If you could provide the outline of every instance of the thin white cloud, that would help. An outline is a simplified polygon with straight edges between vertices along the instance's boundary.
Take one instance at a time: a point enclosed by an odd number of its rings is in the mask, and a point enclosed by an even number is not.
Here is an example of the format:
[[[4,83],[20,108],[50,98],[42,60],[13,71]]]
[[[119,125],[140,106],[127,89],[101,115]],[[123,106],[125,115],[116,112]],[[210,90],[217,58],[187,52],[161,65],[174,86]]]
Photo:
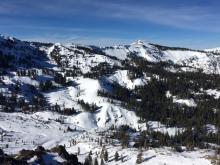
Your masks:
[[[203,5],[197,6],[195,4],[190,6],[184,5],[183,6],[174,4],[170,5],[165,5],[164,6],[165,2],[158,3],[151,3],[148,5],[149,0],[144,3],[140,4],[137,2],[133,2],[133,4],[130,2],[119,0],[115,1],[103,0],[59,0],[40,0],[36,1],[24,0],[0,0],[0,18],[7,18],[5,15],[9,16],[8,18],[15,17],[18,19],[23,17],[38,18],[43,18],[48,17],[55,20],[58,16],[60,20],[64,19],[67,21],[74,21],[74,18],[82,16],[90,18],[95,20],[98,17],[109,19],[124,20],[128,20],[132,22],[137,23],[137,21],[147,22],[179,28],[185,29],[198,30],[210,32],[220,32],[220,23],[218,19],[220,17],[220,13],[215,6],[211,5],[207,6]]]
[[[202,6],[192,6],[174,7],[152,6],[143,5],[141,6],[133,6],[129,4],[125,4],[113,3],[106,4],[105,2],[94,3],[99,6],[99,10],[96,11],[96,15],[104,17],[109,17],[123,19],[137,20],[142,21],[146,21],[155,23],[165,25],[181,28],[199,30],[203,30],[215,32],[220,32],[220,23],[217,19],[220,17],[220,13],[216,11],[216,9],[208,7]]]
[[[158,24],[181,28],[186,29],[203,30],[207,31],[220,32],[220,23],[217,19],[220,17],[220,13],[215,6],[198,6],[193,5],[189,6],[185,5],[182,6],[173,4],[169,6],[170,5],[162,5],[167,2],[155,3],[151,3],[149,6],[147,0],[146,3],[138,4],[138,2],[128,3],[125,1],[117,0],[119,1],[97,0],[54,0],[40,0],[36,1],[24,0],[0,0],[0,15],[6,15],[18,17],[31,17],[35,18],[37,17],[41,18],[47,17],[51,17],[51,19],[55,19],[58,17],[65,19],[71,19],[71,17],[74,22],[74,18],[80,16],[90,17],[94,19],[94,20],[98,17],[120,19],[128,19],[131,21],[139,21],[152,22]]]

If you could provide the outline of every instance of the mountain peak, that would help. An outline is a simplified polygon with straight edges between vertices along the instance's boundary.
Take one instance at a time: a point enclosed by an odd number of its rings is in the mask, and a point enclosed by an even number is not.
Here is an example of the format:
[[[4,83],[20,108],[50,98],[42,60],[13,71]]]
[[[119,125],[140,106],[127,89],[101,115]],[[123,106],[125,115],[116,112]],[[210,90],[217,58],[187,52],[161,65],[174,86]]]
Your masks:
[[[18,40],[16,38],[9,36],[7,36],[0,34],[0,39],[3,40],[9,40],[13,41]]]
[[[215,47],[217,48],[205,49],[205,51],[219,53],[220,51],[220,47]]]
[[[130,45],[145,45],[146,44],[144,40],[138,40],[134,42]]]

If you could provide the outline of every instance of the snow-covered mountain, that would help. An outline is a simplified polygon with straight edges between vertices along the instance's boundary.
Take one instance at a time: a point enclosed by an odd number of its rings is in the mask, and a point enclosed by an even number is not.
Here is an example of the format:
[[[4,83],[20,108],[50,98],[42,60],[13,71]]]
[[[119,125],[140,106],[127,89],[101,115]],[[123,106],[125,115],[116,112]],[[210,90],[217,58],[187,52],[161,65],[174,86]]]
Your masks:
[[[154,44],[146,43],[140,40],[129,45],[118,46],[108,47],[84,46],[85,45],[66,44],[34,43],[22,41],[11,37],[0,36],[1,49],[1,54],[12,56],[16,57],[17,62],[20,61],[30,59],[27,61],[22,62],[26,64],[30,63],[32,65],[40,65],[44,67],[49,63],[54,64],[58,64],[52,59],[55,57],[60,58],[60,65],[66,67],[78,67],[83,74],[89,72],[92,67],[96,66],[100,63],[106,62],[111,65],[120,65],[120,61],[124,60],[132,56],[142,57],[148,61],[153,62],[169,62],[185,67],[202,70],[206,73],[212,73],[219,74],[219,57],[220,53],[218,48],[214,49],[206,49],[205,51],[188,49],[184,48],[168,47]],[[44,60],[48,57],[48,61]]]
[[[127,128],[129,140],[128,147],[140,145],[137,141],[144,131],[148,131],[149,135],[145,135],[149,140],[149,146],[155,146],[158,139],[149,138],[157,133],[171,138],[188,131],[184,121],[177,122],[185,117],[196,116],[204,106],[210,105],[210,113],[204,110],[202,114],[208,114],[210,118],[200,125],[210,133],[218,132],[216,121],[212,118],[218,111],[219,87],[218,83],[220,71],[220,52],[216,50],[195,50],[183,48],[169,47],[144,42],[140,40],[129,45],[124,45],[109,47],[103,47],[72,44],[26,42],[10,37],[0,36],[0,130],[3,139],[0,144],[6,153],[18,153],[22,148],[31,149],[42,144],[46,149],[61,144],[69,145],[68,152],[76,153],[79,146],[86,153],[95,148],[99,152],[102,148],[98,148],[94,139],[100,139],[112,136],[117,146],[108,144],[112,151],[120,148],[119,143],[121,137],[111,130]],[[189,162],[200,164],[207,164],[211,162],[204,158],[204,154],[213,156],[213,152],[198,150],[191,157],[187,152],[181,155],[173,154],[174,159],[182,161],[176,163],[183,164]],[[166,157],[163,163],[169,162],[172,158],[168,156],[171,149],[152,149],[143,153],[153,158],[148,162],[160,164],[159,159]],[[136,150],[122,148],[121,154],[128,152],[128,160],[121,164],[134,164],[135,158],[131,155],[138,154]],[[73,146],[68,144],[74,137],[79,143]],[[78,157],[82,163],[86,154],[82,155]],[[180,119],[174,119],[178,114]],[[166,151],[165,156],[161,153]],[[196,114],[191,114],[192,110]],[[106,164],[115,164],[111,162]]]
[[[205,51],[210,52],[216,53],[216,54],[220,53],[220,47],[216,47],[218,48],[205,49]]]
[[[161,61],[170,62],[183,66],[185,66],[189,68],[200,69],[207,73],[215,73],[219,74],[219,52],[192,50],[183,48],[167,47],[159,45],[146,43],[139,41],[135,42],[130,45],[124,46],[117,46],[109,48],[104,48],[104,52],[109,55],[114,56],[122,60],[126,59],[129,55],[134,55],[142,57],[152,62],[157,62]]]

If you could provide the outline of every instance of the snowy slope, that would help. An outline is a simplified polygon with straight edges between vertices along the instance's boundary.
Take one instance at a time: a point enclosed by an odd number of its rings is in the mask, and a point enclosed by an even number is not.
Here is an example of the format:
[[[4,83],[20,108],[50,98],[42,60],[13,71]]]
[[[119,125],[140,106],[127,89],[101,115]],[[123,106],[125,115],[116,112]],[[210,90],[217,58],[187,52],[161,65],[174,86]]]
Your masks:
[[[145,58],[147,60],[151,62],[157,62],[161,61],[172,62],[179,65],[184,66],[190,67],[203,70],[206,73],[215,73],[219,74],[220,73],[219,62],[219,56],[218,56],[214,53],[215,54],[211,53],[214,51],[200,51],[192,50],[181,48],[176,48],[159,46],[151,44],[149,44],[139,41],[136,42],[131,44],[132,45],[114,47],[106,48],[104,48],[104,51],[108,54],[116,57],[123,60],[129,56],[130,55],[134,55]]]
[[[220,52],[220,47],[215,47],[217,48],[205,49],[205,51],[209,52],[213,52],[219,54]]]
[[[61,59],[61,65],[67,67],[65,68],[70,68],[74,67],[79,68],[82,73],[86,73],[90,71],[91,68],[97,66],[98,64],[106,62],[110,64],[111,65],[120,65],[120,62],[116,60],[102,54],[97,54],[98,52],[91,47],[78,45],[68,44],[64,45],[57,43],[52,46],[48,48],[46,48],[44,47],[43,49],[48,55],[50,59],[52,59],[51,54],[54,52],[58,53],[57,54]]]
[[[150,82],[152,77],[157,78],[157,75],[143,75],[132,79],[129,70],[124,65],[125,60],[129,60],[135,57],[140,57],[150,62],[156,63],[161,61],[176,64],[181,66],[180,71],[196,71],[201,70],[206,73],[220,73],[219,65],[220,61],[219,56],[213,51],[199,51],[180,48],[165,47],[138,41],[129,45],[100,48],[100,47],[71,44],[62,44],[58,43],[54,44],[23,42],[15,38],[0,36],[0,93],[4,96],[11,96],[16,93],[17,99],[24,99],[24,104],[29,104],[35,101],[39,101],[41,97],[45,99],[47,106],[54,106],[59,105],[61,109],[59,113],[51,111],[40,111],[44,109],[37,103],[40,108],[39,112],[34,111],[27,114],[20,112],[27,107],[17,108],[15,113],[8,113],[0,112],[0,130],[4,135],[3,140],[0,145],[6,153],[17,153],[22,149],[32,149],[40,145],[46,148],[50,148],[60,144],[64,144],[69,147],[66,149],[71,153],[76,153],[79,146],[83,152],[79,157],[80,161],[82,162],[90,150],[99,151],[102,149],[90,138],[105,138],[99,135],[99,131],[106,131],[112,127],[120,128],[120,126],[126,125],[138,131],[148,129],[172,136],[179,132],[184,132],[184,128],[171,127],[167,127],[158,121],[142,122],[133,109],[124,108],[119,100],[110,100],[106,97],[98,95],[99,91],[111,92],[110,84],[117,84],[130,90],[134,90],[137,87],[144,86]],[[210,164],[210,161],[204,157],[213,153],[206,150],[197,150],[190,152],[176,153],[170,148],[151,148],[144,152],[144,164],[198,164]],[[115,151],[119,149],[119,153],[125,156],[125,161],[116,164],[134,164],[138,153],[137,149],[133,147],[126,149],[122,148],[119,144],[115,146],[107,143],[107,146],[110,151],[110,157],[113,157]],[[197,106],[193,99],[182,99],[176,96],[169,94],[174,103],[191,107]],[[80,100],[89,105],[96,105],[97,109],[94,113],[85,110],[79,102]],[[218,100],[220,92],[216,89],[202,91]],[[62,114],[63,110],[74,108],[75,113],[68,116]],[[69,142],[74,139],[78,140],[76,146],[69,146]],[[216,132],[214,126],[208,124],[207,128],[212,132]],[[100,66],[106,69],[104,73],[96,73]],[[44,90],[42,87],[50,81],[48,89]],[[117,163],[111,161],[106,164],[112,165]],[[62,78],[66,78],[66,82],[62,82]],[[68,127],[73,130],[75,131],[68,131]],[[174,73],[176,68],[171,68]],[[9,64],[4,67],[4,63]],[[9,61],[4,62],[5,58]]]
[[[98,130],[92,129],[87,129],[88,131],[83,131],[83,128],[77,126],[67,121],[69,120],[64,118],[64,125],[54,120],[58,119],[62,120],[63,116],[61,116],[55,113],[47,112],[39,113],[29,115],[25,115],[21,113],[11,114],[1,113],[0,124],[0,130],[8,130],[4,134],[9,136],[4,136],[4,140],[0,144],[4,151],[9,154],[13,153],[13,154],[17,153],[22,149],[31,149],[35,148],[40,145],[41,145],[47,149],[50,149],[58,145],[65,145],[68,152],[73,153],[77,153],[79,147],[80,149],[79,161],[84,162],[85,158],[92,149],[92,153],[98,152],[100,153],[102,148],[92,139],[101,138],[96,132]],[[179,153],[175,152],[170,148],[151,148],[143,152],[143,156],[144,160],[143,165],[159,165],[163,164],[172,165],[183,165],[187,164],[202,165],[211,165],[211,162],[205,158],[212,156],[213,152],[205,150],[195,150],[195,151]],[[114,156],[115,152],[118,151],[120,156],[124,157],[122,162],[121,160],[117,161],[119,162],[111,161],[106,164],[111,165],[120,164],[131,165],[135,164],[136,160],[136,156],[139,152],[139,150],[134,148],[121,148],[119,145],[113,146],[111,144],[107,144],[106,147],[108,150],[110,158]],[[70,147],[70,141],[74,139],[78,143]],[[67,129],[68,126],[75,130],[76,127],[76,131],[72,132],[68,132]],[[54,155],[56,160],[57,159],[62,162],[61,158],[57,155]],[[33,159],[28,161],[30,162],[34,161],[34,157]],[[5,148],[6,144],[8,144],[8,148]],[[94,153],[91,157],[96,157]],[[99,157],[98,159],[99,163],[101,161]]]
[[[112,75],[108,78],[110,81],[118,83],[120,85],[129,89],[134,89],[135,87],[145,85],[150,78],[145,77],[139,78],[132,80],[130,79],[128,73],[129,75],[128,71],[129,72],[128,70],[119,70],[113,75]]]
[[[135,42],[129,45],[109,47],[100,48],[91,46],[87,46],[71,44],[67,44],[63,45],[58,43],[54,44],[40,44],[25,42],[15,39],[11,37],[7,37],[1,36],[0,45],[0,49],[3,54],[8,55],[16,56],[17,59],[22,58],[20,59],[25,60],[24,55],[27,59],[31,55],[33,63],[37,66],[49,66],[49,63],[56,64],[54,60],[52,59],[51,54],[55,53],[61,60],[61,65],[70,68],[75,67],[80,69],[83,74],[89,72],[92,67],[96,66],[101,63],[106,62],[111,65],[120,65],[120,60],[124,60],[132,55],[142,57],[149,61],[154,62],[164,61],[169,62],[183,66],[186,66],[202,70],[206,73],[220,73],[219,63],[220,61],[219,57],[216,53],[218,50],[218,48],[214,49],[208,49],[204,51],[200,51],[181,48],[165,47],[147,43],[140,41]],[[41,62],[39,62],[39,57],[42,57]]]

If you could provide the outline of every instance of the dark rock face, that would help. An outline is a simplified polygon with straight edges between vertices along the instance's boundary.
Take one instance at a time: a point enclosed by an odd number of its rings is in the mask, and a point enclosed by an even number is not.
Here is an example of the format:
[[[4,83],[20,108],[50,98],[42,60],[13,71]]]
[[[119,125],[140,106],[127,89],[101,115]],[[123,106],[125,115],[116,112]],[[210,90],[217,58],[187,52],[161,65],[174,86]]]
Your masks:
[[[72,164],[76,165],[80,165],[82,164],[78,162],[78,160],[77,156],[73,154],[69,154],[66,150],[65,147],[60,145],[60,146],[55,147],[50,150],[51,152],[55,152],[58,153],[59,156],[68,161],[65,162],[61,164],[69,165],[73,165]]]
[[[4,153],[2,149],[0,149],[0,164],[5,165],[27,165],[27,162],[26,161],[18,160],[14,158],[11,156],[9,156],[5,154]]]
[[[35,161],[35,163],[40,164],[44,164],[43,156],[47,155],[51,155],[51,153],[59,153],[57,154],[65,160],[65,161],[61,163],[60,162],[56,162],[57,164],[66,165],[82,165],[78,160],[77,156],[72,154],[69,154],[66,150],[64,146],[59,146],[55,147],[50,150],[46,150],[41,146],[40,146],[36,148],[38,149],[32,150],[21,150],[18,155],[13,156],[4,154],[3,150],[0,149],[0,164],[3,165],[28,165],[27,160],[29,160],[35,156],[38,158]]]

